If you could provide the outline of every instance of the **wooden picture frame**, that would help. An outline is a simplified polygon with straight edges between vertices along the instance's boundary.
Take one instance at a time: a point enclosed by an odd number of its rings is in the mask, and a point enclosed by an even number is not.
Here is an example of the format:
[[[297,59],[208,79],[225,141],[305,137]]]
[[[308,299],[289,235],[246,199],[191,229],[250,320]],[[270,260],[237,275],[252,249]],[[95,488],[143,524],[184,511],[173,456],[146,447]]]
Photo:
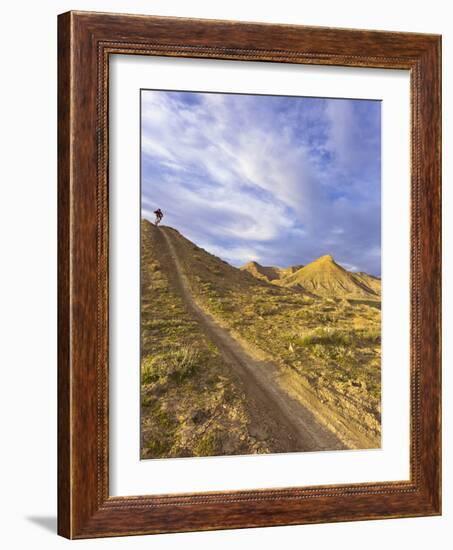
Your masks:
[[[440,374],[441,232],[441,38],[435,35],[326,28],[80,12],[70,12],[58,16],[58,154],[58,252],[59,256],[58,365],[58,533],[69,538],[80,538],[358,520],[436,515],[441,514],[441,379]],[[411,120],[411,367],[410,380],[411,424],[410,481],[151,496],[109,497],[108,442],[109,438],[108,245],[108,106],[109,58],[111,54],[205,58],[397,69],[410,70]]]

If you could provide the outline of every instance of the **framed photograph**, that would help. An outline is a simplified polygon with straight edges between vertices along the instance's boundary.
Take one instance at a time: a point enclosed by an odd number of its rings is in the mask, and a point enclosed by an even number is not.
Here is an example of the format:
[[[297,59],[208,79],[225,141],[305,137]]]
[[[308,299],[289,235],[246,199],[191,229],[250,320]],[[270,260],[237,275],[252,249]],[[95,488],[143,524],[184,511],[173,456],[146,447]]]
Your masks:
[[[79,538],[435,515],[441,514],[440,341],[441,84],[440,79],[441,38],[435,35],[79,12],[59,15],[58,195],[59,213],[58,531],[67,538]]]

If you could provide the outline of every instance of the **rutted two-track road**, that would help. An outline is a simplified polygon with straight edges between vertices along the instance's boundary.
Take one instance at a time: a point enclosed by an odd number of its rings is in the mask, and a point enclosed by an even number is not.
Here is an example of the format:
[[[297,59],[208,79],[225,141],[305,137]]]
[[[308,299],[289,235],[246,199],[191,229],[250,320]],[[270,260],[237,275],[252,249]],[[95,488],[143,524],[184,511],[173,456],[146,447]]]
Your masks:
[[[338,438],[317,420],[314,416],[302,403],[290,396],[278,382],[278,368],[273,362],[257,360],[235,339],[195,302],[187,279],[172,240],[172,232],[161,226],[159,233],[169,252],[169,257],[174,268],[173,284],[183,300],[187,308],[207,336],[217,347],[235,374],[241,380],[257,435],[264,435],[271,438],[273,452],[329,450],[345,448]]]

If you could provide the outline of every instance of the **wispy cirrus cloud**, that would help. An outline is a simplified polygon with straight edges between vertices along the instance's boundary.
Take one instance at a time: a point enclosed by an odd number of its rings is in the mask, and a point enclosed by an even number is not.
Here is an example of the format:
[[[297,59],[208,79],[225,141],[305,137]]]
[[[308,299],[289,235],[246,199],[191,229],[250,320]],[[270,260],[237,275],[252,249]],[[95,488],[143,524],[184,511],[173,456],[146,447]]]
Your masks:
[[[152,220],[152,210],[159,206],[165,213],[165,223],[175,227],[191,240],[237,266],[253,258],[263,264],[286,265],[308,262],[325,253],[330,253],[343,265],[377,274],[380,274],[380,103],[375,101],[158,91],[142,91],[142,214]]]

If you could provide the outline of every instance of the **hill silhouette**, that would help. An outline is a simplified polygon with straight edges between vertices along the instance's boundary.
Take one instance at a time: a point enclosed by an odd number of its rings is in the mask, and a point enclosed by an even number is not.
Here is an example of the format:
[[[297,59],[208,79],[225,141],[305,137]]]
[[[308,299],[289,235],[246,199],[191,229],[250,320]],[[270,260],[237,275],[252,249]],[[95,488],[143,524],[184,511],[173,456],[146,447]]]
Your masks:
[[[247,271],[257,278],[263,280],[270,282],[277,280],[283,279],[285,277],[294,273],[303,267],[302,265],[291,266],[284,268],[279,267],[275,266],[264,266],[255,261],[251,261],[239,268],[244,271]]]
[[[321,297],[380,300],[380,279],[362,272],[356,273],[348,271],[336,263],[331,255],[325,255],[304,266],[297,265],[284,268],[273,266],[264,266],[255,261],[251,261],[241,267],[237,268],[193,243],[174,228],[163,226],[165,231],[172,235],[178,249],[178,253],[188,272],[195,275],[199,279],[212,286],[221,294],[233,289],[246,291],[256,284],[267,284],[272,283],[273,288],[277,287],[276,291],[285,294],[284,289],[301,291]],[[150,229],[155,230],[154,226],[150,223]]]
[[[364,299],[375,300],[379,299],[380,287],[380,283],[379,279],[371,277],[365,273],[356,274],[348,271],[336,263],[331,255],[324,255],[290,275],[280,280],[279,284],[288,287],[300,287],[319,296],[330,297]]]
[[[264,266],[255,261],[249,262],[239,269],[246,271],[260,280],[272,283],[277,286],[302,290],[318,296],[333,298],[342,298],[376,300],[380,300],[381,284],[380,279],[364,272],[351,272],[338,265],[331,255],[325,255],[304,266],[302,265],[283,268],[275,266]]]

